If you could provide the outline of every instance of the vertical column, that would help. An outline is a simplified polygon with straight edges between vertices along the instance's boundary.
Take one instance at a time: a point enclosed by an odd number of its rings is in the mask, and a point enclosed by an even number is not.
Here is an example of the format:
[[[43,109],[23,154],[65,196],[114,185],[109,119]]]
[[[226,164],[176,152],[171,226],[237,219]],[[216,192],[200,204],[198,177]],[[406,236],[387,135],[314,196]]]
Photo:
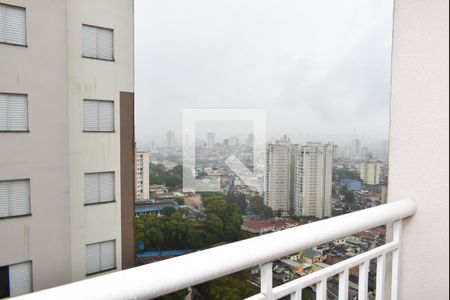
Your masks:
[[[135,142],[134,107],[134,93],[130,93],[120,92],[120,142],[121,152],[120,156],[121,172],[121,217],[122,259],[122,269],[127,269],[135,266],[135,175]]]
[[[272,262],[266,264],[261,267],[261,293],[266,296],[267,296],[266,299],[272,299],[273,280],[272,267]]]
[[[349,289],[349,271],[348,269],[343,272],[344,273],[339,274],[339,299],[348,299]]]
[[[385,299],[386,277],[386,273],[385,275],[386,269],[386,254],[383,255],[377,259],[377,271],[376,278],[377,276],[376,289],[376,299],[379,300],[383,300]]]
[[[402,220],[398,221],[394,224],[393,233],[393,242],[395,242],[399,244],[399,248],[393,252],[392,269],[392,281],[391,296],[391,300],[397,300],[399,295],[399,285],[400,251],[400,241],[402,229],[402,225],[403,221]]]

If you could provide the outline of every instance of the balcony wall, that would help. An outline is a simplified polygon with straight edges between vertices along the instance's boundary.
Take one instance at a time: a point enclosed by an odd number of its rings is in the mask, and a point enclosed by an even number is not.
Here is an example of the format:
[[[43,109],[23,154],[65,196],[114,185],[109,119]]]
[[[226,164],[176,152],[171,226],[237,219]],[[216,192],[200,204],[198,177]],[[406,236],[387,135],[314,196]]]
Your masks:
[[[448,299],[449,263],[448,249],[449,245],[449,194],[448,189],[449,175],[448,171],[449,159],[449,128],[448,122],[449,102],[448,83],[449,79],[448,66],[449,0],[396,0],[394,30],[393,71],[391,111],[390,194],[390,201],[405,198],[412,198],[418,205],[418,212],[410,221],[405,222],[402,246],[404,250],[401,254],[400,299]]]

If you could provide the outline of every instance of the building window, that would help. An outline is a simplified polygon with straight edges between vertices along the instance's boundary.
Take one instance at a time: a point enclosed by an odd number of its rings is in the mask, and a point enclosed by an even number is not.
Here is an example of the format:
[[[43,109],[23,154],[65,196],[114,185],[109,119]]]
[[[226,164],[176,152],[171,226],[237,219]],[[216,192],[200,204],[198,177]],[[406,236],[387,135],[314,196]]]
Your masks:
[[[84,132],[114,132],[114,101],[92,100],[84,100]]]
[[[88,58],[98,59],[112,61],[114,60],[114,31],[111,29],[96,27],[94,26],[84,25],[82,26],[83,44],[83,57]]]
[[[28,97],[25,95],[12,94],[8,94],[0,93],[0,131],[9,132],[26,132],[29,130],[28,119]]]
[[[85,204],[89,205],[114,202],[115,200],[115,172],[106,172],[104,173],[91,173],[85,174]]]
[[[0,299],[11,297],[15,297],[30,293],[32,292],[32,269],[31,262],[26,262],[24,263],[16,264],[8,266],[0,267]]]
[[[25,8],[2,4],[0,2],[0,43],[3,43],[15,45],[26,46],[26,12]]]
[[[86,246],[86,274],[91,275],[116,269],[116,241],[107,241],[105,242],[91,244]]]
[[[30,180],[14,180],[12,181],[0,181],[0,219],[5,218],[21,216],[29,215],[31,214],[30,195]]]

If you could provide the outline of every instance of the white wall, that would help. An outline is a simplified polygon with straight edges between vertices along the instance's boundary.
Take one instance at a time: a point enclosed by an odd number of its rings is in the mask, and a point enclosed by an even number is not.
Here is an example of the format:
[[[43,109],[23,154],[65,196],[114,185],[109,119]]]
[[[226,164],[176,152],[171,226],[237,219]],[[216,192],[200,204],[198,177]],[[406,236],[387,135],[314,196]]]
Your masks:
[[[31,178],[31,208],[32,216],[13,219],[0,220],[0,266],[32,260],[33,266],[33,289],[39,290],[70,282],[70,239],[68,189],[68,129],[67,116],[66,85],[65,10],[65,1],[55,0],[1,0],[0,2],[25,7],[27,16],[27,47],[22,47],[0,44],[0,92],[28,94],[30,133],[0,133],[0,180]]]
[[[390,183],[389,196],[390,202],[410,197],[418,203],[418,213],[405,224],[401,265],[401,299],[413,300],[426,299],[449,299],[449,185],[449,92],[448,88],[449,74],[448,70],[449,62],[449,4],[448,0],[396,0],[394,35],[391,123],[390,168]]]
[[[116,240],[116,260],[117,268],[121,270],[121,221],[120,158],[120,91],[134,91],[133,56],[134,50],[134,35],[133,0],[67,0],[68,52],[68,71],[69,85],[68,92],[69,110],[70,154],[70,185],[72,256],[72,281],[84,279],[86,274],[85,245],[109,240]],[[89,59],[82,58],[82,24],[91,25],[114,29],[114,62]],[[83,99],[92,99],[115,100],[115,133],[83,133]],[[84,173],[114,171],[116,176],[116,203],[84,207]]]

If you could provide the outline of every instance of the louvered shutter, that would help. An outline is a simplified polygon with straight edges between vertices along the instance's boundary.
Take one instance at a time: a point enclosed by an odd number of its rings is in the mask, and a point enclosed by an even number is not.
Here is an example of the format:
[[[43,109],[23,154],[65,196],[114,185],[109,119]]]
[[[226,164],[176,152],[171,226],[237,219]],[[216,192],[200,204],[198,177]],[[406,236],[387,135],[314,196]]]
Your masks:
[[[93,58],[97,58],[98,54],[97,32],[96,28],[92,26],[83,25],[82,27],[83,45],[83,56],[86,57]]]
[[[28,103],[26,95],[7,95],[8,117],[7,121],[8,125],[8,130],[13,131],[28,131]]]
[[[21,45],[26,45],[26,13],[24,8],[10,6],[6,4],[5,11],[5,23],[6,39],[6,43]]]
[[[100,202],[110,202],[115,200],[115,175],[112,171],[108,173],[100,173],[99,176],[99,182],[100,198]]]
[[[108,60],[113,60],[113,30],[109,29],[99,28],[97,28],[98,50],[98,58]]]
[[[85,174],[85,203],[88,204],[93,204],[98,203],[100,199],[99,186],[99,174],[95,173],[93,174]]]
[[[16,297],[22,295],[27,294],[32,292],[32,269],[31,262],[21,263],[21,264],[12,265],[9,267],[10,293],[11,297]]]
[[[98,101],[89,100],[85,100],[84,103],[84,131],[98,131]]]
[[[5,94],[0,94],[0,131],[7,131],[8,129],[8,114],[7,95]],[[1,12],[1,5],[0,7],[0,14]],[[1,19],[0,22],[1,24]]]
[[[6,20],[6,6],[1,4],[0,5],[0,43],[5,43],[6,41],[6,28],[5,24]]]
[[[98,101],[98,130],[104,132],[110,132],[114,131],[114,102],[112,101]]]
[[[9,182],[0,182],[0,218],[8,217],[9,213]]]
[[[100,244],[92,244],[86,246],[86,274],[91,274],[96,273],[101,271],[101,257],[100,259],[101,252],[101,248]]]
[[[31,211],[30,206],[30,181],[26,180],[21,180],[19,181],[10,181],[10,193],[9,216],[18,216],[30,214]]]
[[[109,242],[105,242],[101,243],[101,270],[104,271],[114,269],[116,266],[116,256],[115,245],[115,241],[107,241]]]

